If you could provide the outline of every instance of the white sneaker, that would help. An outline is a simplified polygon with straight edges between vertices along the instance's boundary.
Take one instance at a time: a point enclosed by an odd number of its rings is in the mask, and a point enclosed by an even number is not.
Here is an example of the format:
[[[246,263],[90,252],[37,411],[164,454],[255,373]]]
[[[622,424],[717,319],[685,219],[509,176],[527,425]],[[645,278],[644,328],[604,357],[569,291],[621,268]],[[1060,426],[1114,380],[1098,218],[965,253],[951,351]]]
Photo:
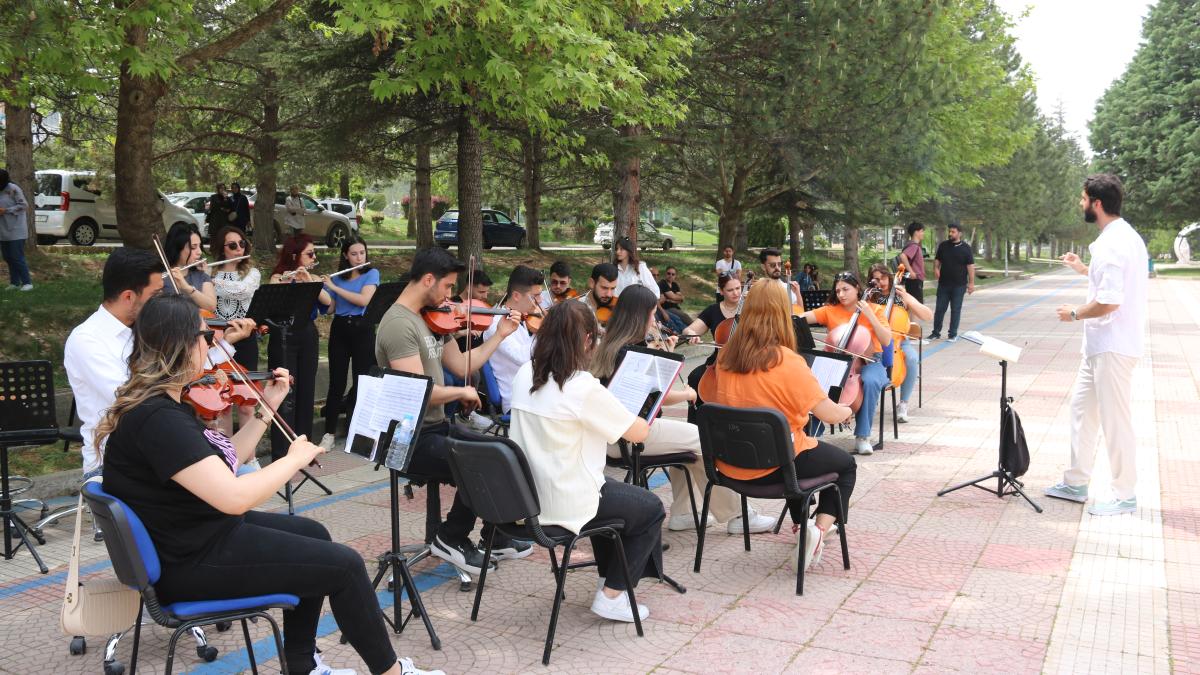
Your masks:
[[[854,454],[867,455],[873,454],[873,446],[871,442],[868,438],[855,437],[855,447]]]
[[[627,592],[623,591],[615,598],[610,598],[604,594],[602,590],[598,590],[591,606],[591,611],[601,617],[611,620],[626,622],[633,622],[634,618],[631,610]],[[640,620],[645,621],[649,615],[649,610],[647,606],[638,603]]]
[[[679,531],[694,530],[695,526],[695,520],[692,513],[679,513],[671,516],[668,522],[668,529],[671,531]],[[710,512],[707,520],[706,527],[710,527],[717,523],[714,517]]]
[[[444,671],[440,670],[423,670],[415,666],[411,658],[400,658],[398,662],[401,668],[402,675],[445,675]]]
[[[335,669],[324,663],[321,658],[319,652],[314,652],[314,656],[315,667],[310,671],[309,675],[356,675],[356,671],[352,669]]]
[[[819,561],[821,551],[823,542],[822,531],[811,521],[806,523],[807,530],[805,544],[805,570],[809,569],[812,564]],[[799,533],[799,525],[793,525],[793,530],[796,535],[796,546],[790,559],[790,565],[794,571],[797,560],[800,542]]]
[[[494,425],[492,420],[476,412],[472,411],[466,421],[472,428],[478,431],[485,432],[493,427]]]
[[[32,291],[33,289],[33,285],[31,284],[25,284],[18,289],[21,291]]]
[[[896,418],[899,423],[905,423],[909,422],[908,409],[908,402],[903,401],[898,403],[896,411]]]
[[[752,509],[748,509],[749,533],[760,533],[769,531],[773,529],[776,521],[772,517],[759,513]],[[743,534],[743,520],[740,515],[728,521],[727,530],[729,534]]]
[[[318,445],[327,451],[331,451],[334,449],[335,441],[335,434],[325,433]]]

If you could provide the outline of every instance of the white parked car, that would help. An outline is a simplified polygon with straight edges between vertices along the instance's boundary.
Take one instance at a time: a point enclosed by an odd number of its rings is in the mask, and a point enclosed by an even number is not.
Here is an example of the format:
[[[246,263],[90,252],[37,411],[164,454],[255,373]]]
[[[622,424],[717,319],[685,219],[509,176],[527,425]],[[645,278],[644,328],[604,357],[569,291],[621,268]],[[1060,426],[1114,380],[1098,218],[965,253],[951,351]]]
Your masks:
[[[330,248],[339,248],[349,235],[358,231],[358,222],[354,219],[328,209],[320,204],[310,195],[301,192],[301,198],[305,211],[305,227],[303,232],[319,242],[323,242]],[[274,223],[277,239],[281,241],[287,234],[284,224],[286,212],[285,201],[287,193],[280,189],[276,194],[274,216]],[[252,212],[256,201],[257,192],[254,188],[242,189],[248,196]]]
[[[67,170],[42,170],[35,173],[36,187],[34,197],[36,230],[39,243],[50,244],[65,237],[72,245],[89,246],[102,238],[119,239],[115,208],[110,196],[103,194],[94,186],[95,172]],[[195,217],[184,208],[169,201],[164,194],[155,190],[162,204],[162,219],[164,232],[177,221],[200,226]]]
[[[317,202],[326,209],[346,216],[350,220],[356,223],[357,227],[361,227],[363,220],[362,214],[357,212],[355,205],[348,200],[337,198],[327,198]]]
[[[167,195],[167,199],[172,203],[186,209],[196,220],[199,226],[202,237],[206,242],[209,238],[210,234],[207,222],[207,205],[211,193],[205,192],[180,192]]]
[[[647,220],[640,220],[638,230],[637,242],[639,250],[646,250],[650,248],[660,248],[664,251],[670,251],[674,246],[674,242],[671,236],[663,234]],[[606,250],[612,246],[613,240],[613,222],[607,222],[597,226],[594,236],[594,243],[601,245]]]

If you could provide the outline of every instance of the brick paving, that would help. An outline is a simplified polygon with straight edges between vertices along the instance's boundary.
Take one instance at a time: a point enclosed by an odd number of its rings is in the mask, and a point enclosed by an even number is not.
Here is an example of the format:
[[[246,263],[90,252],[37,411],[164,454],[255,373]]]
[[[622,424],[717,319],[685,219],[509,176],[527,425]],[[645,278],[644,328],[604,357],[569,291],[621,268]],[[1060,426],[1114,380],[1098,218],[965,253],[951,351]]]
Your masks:
[[[924,403],[894,441],[889,430],[884,451],[860,459],[848,530],[852,567],[843,571],[835,546],[809,572],[804,597],[794,597],[791,533],[753,535],[751,553],[717,527],[709,531],[702,573],[692,573],[695,533],[664,531],[666,571],[689,589],[683,596],[658,583],[642,583],[638,599],[652,608],[643,639],[628,625],[602,621],[588,611],[595,580],[588,569],[570,576],[550,667],[539,662],[554,589],[545,553],[503,564],[489,579],[478,622],[469,621],[472,593],[463,593],[447,566],[424,562],[416,568],[423,598],[444,644],[434,651],[418,621],[394,639],[398,651],[425,667],[457,672],[667,673],[710,672],[929,673],[960,671],[1037,672],[1200,672],[1200,461],[1192,448],[1200,399],[1200,283],[1162,278],[1151,281],[1150,353],[1136,371],[1134,408],[1140,434],[1138,513],[1105,519],[1088,517],[1081,506],[1040,496],[1041,488],[1056,481],[1068,457],[1067,397],[1078,364],[1079,326],[1056,322],[1053,307],[1083,300],[1085,279],[1059,271],[982,290],[966,300],[963,324],[1024,347],[1021,363],[1009,367],[1009,390],[1024,421],[1033,461],[1024,481],[1045,512],[1038,515],[1022,501],[967,489],[938,498],[936,490],[992,471],[997,457],[999,368],[969,343],[935,342],[925,348]],[[0,673],[102,673],[103,637],[90,637],[87,655],[71,657],[57,625],[71,522],[49,528],[41,551],[52,571],[40,576],[26,552],[0,564]],[[304,514],[324,522],[335,537],[372,559],[388,547],[388,487],[383,475],[341,454],[329,457],[321,474],[336,492],[331,498],[307,486],[298,498]],[[189,640],[182,641],[177,668],[195,673],[236,673],[249,669],[238,634],[208,632],[220,654],[213,664],[197,660]],[[321,624],[319,644],[330,664],[364,668],[327,613]],[[139,671],[162,672],[168,632],[153,626],[144,630]],[[401,537],[408,544],[423,533],[423,494],[401,501]],[[104,546],[87,541],[82,547],[84,574],[108,573]],[[265,625],[251,625],[259,660],[270,673],[274,650]],[[1093,493],[1103,497],[1108,465],[1101,451]],[[761,501],[759,510],[776,515],[780,504]],[[131,639],[119,647],[118,658],[128,662]],[[842,432],[832,442],[849,448],[850,438]],[[668,487],[655,489],[669,503]]]

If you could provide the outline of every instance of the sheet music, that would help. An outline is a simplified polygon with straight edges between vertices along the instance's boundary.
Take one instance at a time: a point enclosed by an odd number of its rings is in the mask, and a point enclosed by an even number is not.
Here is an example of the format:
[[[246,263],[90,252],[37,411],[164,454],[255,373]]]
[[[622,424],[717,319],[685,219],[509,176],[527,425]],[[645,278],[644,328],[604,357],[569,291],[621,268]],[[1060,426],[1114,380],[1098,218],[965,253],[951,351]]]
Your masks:
[[[822,389],[827,392],[834,387],[840,387],[844,380],[849,363],[843,360],[815,355],[810,368],[814,375],[818,380]]]
[[[610,380],[608,388],[615,395],[625,408],[636,415],[640,413],[647,398],[652,392],[658,392],[657,398],[646,419],[652,424],[667,392],[671,389],[673,382],[682,368],[683,361],[638,351],[627,350],[619,367]]]
[[[424,413],[423,405],[428,384],[427,380],[384,374],[381,378],[361,374],[357,381],[358,390],[356,404],[350,424],[346,452],[349,452],[356,435],[371,439],[372,449],[367,459],[378,462],[378,438],[388,431],[393,421],[398,422],[395,434],[402,447],[406,447]]]

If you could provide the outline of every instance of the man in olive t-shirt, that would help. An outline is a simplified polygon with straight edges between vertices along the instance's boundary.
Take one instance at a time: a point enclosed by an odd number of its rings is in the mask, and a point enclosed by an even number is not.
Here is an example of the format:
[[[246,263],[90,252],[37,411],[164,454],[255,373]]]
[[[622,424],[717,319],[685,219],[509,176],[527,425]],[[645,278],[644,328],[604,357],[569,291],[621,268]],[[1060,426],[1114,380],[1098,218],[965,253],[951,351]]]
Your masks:
[[[375,351],[377,362],[385,367],[392,361],[405,358],[414,354],[419,355],[423,372],[432,378],[435,386],[445,386],[442,362],[444,347],[444,337],[433,335],[426,325],[422,317],[401,304],[397,303],[386,311],[379,324]],[[443,405],[430,404],[425,413],[422,424],[431,425],[443,423],[446,419]]]

